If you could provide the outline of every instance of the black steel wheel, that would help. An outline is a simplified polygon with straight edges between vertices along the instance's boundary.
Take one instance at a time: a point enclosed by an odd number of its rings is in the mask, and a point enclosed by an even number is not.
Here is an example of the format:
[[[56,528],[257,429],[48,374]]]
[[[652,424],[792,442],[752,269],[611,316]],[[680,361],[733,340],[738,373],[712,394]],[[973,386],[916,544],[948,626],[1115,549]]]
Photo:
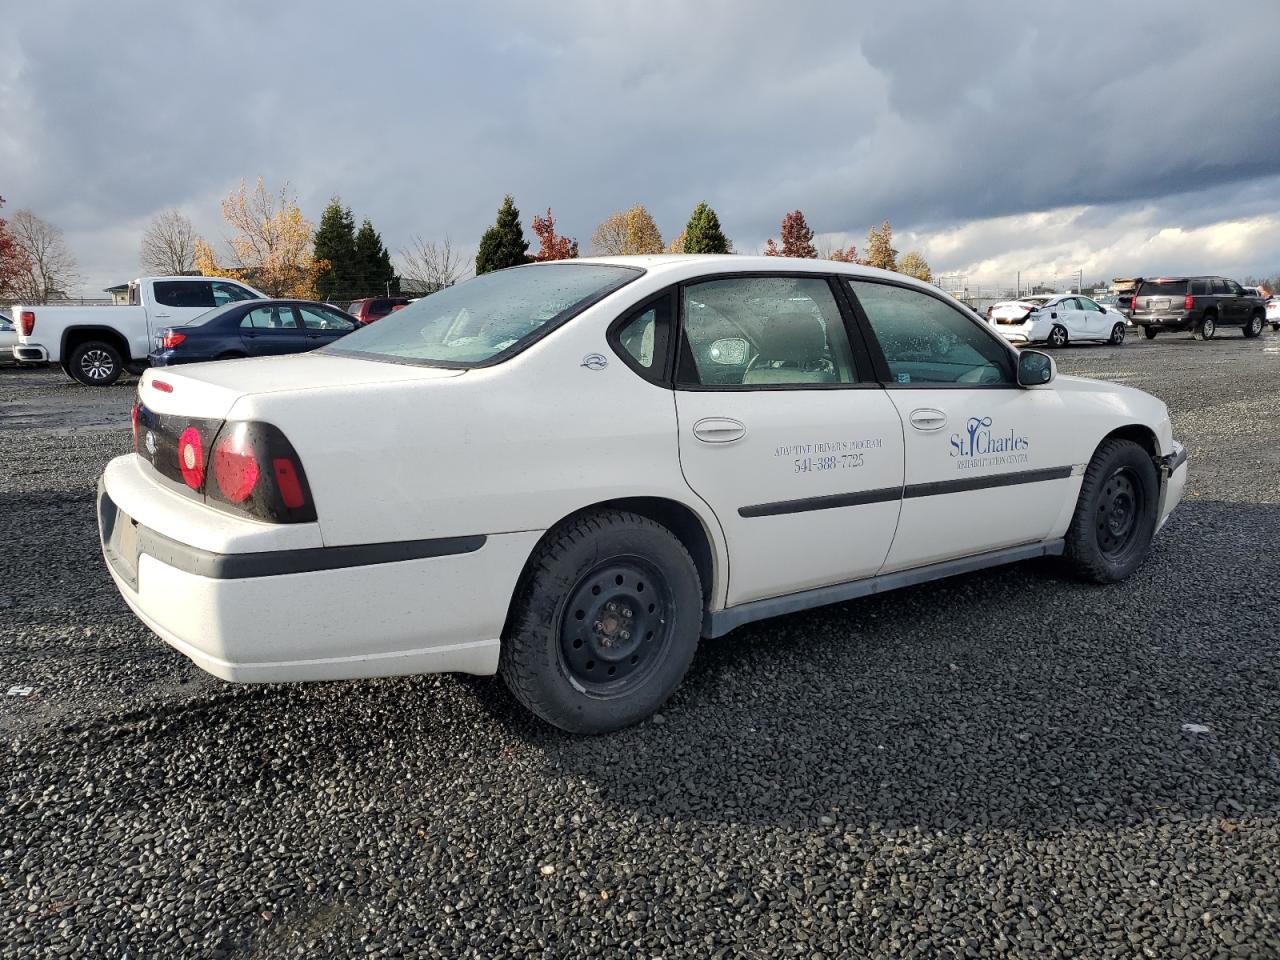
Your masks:
[[[1112,438],[1101,443],[1086,469],[1076,508],[1065,538],[1064,559],[1077,576],[1100,583],[1110,583],[1124,579],[1138,567],[1148,553],[1158,517],[1159,475],[1149,452],[1131,440]]]
[[[1114,562],[1123,559],[1126,552],[1132,548],[1139,525],[1139,519],[1144,513],[1144,501],[1145,495],[1142,484],[1131,466],[1122,466],[1114,471],[1106,480],[1098,497],[1095,515],[1099,549],[1103,556]]]
[[[570,732],[601,733],[641,721],[658,709],[678,686],[691,663],[701,633],[703,598],[699,572],[684,544],[668,528],[646,517],[620,510],[597,510],[574,516],[547,533],[530,558],[519,584],[500,652],[499,672],[519,702],[548,722]]]
[[[568,597],[560,619],[560,641],[561,663],[569,677],[591,695],[606,698],[624,696],[630,688],[644,681],[666,654],[672,638],[673,601],[666,578],[654,565],[639,557],[615,557],[589,570]]]

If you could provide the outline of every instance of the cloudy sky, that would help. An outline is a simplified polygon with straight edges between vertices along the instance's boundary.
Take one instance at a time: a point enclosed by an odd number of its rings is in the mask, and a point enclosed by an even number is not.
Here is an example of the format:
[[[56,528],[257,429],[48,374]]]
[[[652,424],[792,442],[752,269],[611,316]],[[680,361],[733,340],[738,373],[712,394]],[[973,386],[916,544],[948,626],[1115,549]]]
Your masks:
[[[218,203],[242,178],[290,183],[313,220],[334,193],[374,223],[394,252],[416,234],[473,248],[505,192],[513,193],[525,219],[552,206],[563,230],[584,242],[608,213],[643,201],[669,239],[699,200],[711,202],[739,251],[757,251],[787,211],[800,207],[825,243],[863,242],[868,226],[889,217],[902,250],[919,247],[936,270],[963,273],[973,286],[1084,275],[1085,279],[1182,271],[1269,275],[1280,272],[1280,1],[1220,0],[1211,6],[1168,0],[876,4],[727,2],[453,4],[314,2],[7,3],[0,32],[0,188],[9,212],[26,207],[64,228],[89,292],[138,273],[138,243],[147,219],[166,207],[180,207],[210,240],[223,236]]]

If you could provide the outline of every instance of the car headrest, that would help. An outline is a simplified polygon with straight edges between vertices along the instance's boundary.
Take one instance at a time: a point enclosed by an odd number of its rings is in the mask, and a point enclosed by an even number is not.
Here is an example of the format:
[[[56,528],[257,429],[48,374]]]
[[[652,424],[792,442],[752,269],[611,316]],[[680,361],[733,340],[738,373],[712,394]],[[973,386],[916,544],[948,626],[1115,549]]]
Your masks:
[[[764,361],[779,362],[811,361],[825,356],[827,348],[826,332],[821,321],[813,314],[802,312],[777,313],[762,325],[758,332],[759,358]]]

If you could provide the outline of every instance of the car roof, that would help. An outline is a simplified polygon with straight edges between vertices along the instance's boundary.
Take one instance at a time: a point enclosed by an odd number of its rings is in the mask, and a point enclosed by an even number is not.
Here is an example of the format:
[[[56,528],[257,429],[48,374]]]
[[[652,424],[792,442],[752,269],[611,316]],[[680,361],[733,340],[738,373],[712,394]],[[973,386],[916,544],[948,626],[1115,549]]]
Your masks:
[[[663,254],[640,256],[596,256],[581,258],[571,262],[615,265],[637,267],[653,274],[738,273],[772,272],[837,274],[878,279],[890,279],[905,285],[915,286],[937,292],[939,288],[900,273],[863,265],[829,260],[733,254]],[[566,261],[550,261],[528,265],[536,268]]]

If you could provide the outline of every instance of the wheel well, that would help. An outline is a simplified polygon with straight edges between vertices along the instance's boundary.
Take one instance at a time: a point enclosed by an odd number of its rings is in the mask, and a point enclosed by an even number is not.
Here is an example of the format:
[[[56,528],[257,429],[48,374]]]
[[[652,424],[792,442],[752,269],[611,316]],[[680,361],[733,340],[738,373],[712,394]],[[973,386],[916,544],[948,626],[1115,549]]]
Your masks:
[[[97,327],[75,327],[64,332],[61,353],[62,363],[70,363],[70,353],[83,343],[96,340],[108,343],[116,348],[120,353],[123,361],[128,361],[132,359],[127,341],[117,332],[109,328]]]
[[[617,510],[631,512],[650,519],[671,531],[689,552],[701,581],[704,609],[708,606],[713,595],[715,575],[715,563],[710,539],[700,519],[690,508],[676,501],[655,497],[632,497],[600,502],[584,507],[561,519],[551,526],[535,546],[520,575],[510,601],[506,623],[510,625],[516,599],[519,595],[529,569],[529,562],[542,544],[560,526],[581,514],[602,510]]]
[[[246,354],[240,351],[226,351],[217,355],[214,359],[218,360],[233,359],[246,358]]]
[[[1102,442],[1111,439],[1125,439],[1136,443],[1149,453],[1151,457],[1155,458],[1161,455],[1156,435],[1147,427],[1141,425],[1131,424],[1114,430],[1105,437]]]

